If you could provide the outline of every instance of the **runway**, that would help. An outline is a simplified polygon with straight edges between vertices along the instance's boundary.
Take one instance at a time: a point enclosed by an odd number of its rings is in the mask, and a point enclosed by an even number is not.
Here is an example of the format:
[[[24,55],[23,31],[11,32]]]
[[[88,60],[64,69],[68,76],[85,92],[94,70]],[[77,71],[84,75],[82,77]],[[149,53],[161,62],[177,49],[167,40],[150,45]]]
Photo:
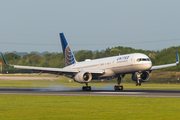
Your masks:
[[[47,88],[36,88],[38,89],[32,88],[0,88],[0,94],[13,95],[46,95],[63,96],[125,96],[142,97],[180,97],[180,90],[138,90],[136,89],[132,90],[132,89],[120,91],[108,90],[94,90],[90,91],[72,90],[65,90],[67,91],[60,90],[60,91]]]

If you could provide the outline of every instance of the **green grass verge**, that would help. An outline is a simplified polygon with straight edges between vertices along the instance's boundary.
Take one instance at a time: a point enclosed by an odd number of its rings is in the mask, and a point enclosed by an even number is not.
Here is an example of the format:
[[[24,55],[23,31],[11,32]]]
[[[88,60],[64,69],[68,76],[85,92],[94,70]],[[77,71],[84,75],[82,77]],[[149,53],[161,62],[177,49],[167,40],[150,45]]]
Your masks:
[[[52,119],[59,120],[80,120],[84,119],[97,120],[121,120],[119,119],[128,120],[144,120],[144,119],[148,120],[157,119],[155,120],[174,119],[180,119],[180,115],[179,113],[180,109],[179,104],[180,106],[180,98],[163,98],[129,97],[109,97],[97,96],[99,97],[91,96],[44,96],[22,95],[0,95],[0,119],[2,120],[6,119],[11,120],[19,120],[23,119],[29,120],[33,119],[34,120],[38,119],[39,120],[43,120],[47,119],[54,120]]]

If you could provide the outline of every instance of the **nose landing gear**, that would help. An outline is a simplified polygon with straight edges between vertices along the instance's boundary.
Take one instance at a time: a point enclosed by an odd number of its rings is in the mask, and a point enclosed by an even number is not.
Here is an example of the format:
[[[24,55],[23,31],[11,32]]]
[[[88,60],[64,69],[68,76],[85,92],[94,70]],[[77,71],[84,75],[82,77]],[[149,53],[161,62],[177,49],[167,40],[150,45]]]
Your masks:
[[[141,74],[137,72],[137,77],[136,86],[139,86],[137,85],[141,86]]]

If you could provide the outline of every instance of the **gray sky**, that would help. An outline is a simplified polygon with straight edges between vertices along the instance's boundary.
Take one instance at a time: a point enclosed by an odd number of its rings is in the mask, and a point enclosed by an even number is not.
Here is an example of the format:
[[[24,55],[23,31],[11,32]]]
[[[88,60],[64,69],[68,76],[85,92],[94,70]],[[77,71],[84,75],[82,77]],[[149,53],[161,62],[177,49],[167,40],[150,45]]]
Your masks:
[[[161,50],[173,46],[180,46],[180,0],[87,0],[23,0],[0,0],[0,52],[9,52],[13,51],[24,52],[37,51],[41,52],[45,51],[54,52],[62,52],[62,49],[60,45],[59,33],[63,32],[72,50],[72,51],[81,50],[102,50],[108,47],[122,46],[131,47],[138,49],[151,50]]]

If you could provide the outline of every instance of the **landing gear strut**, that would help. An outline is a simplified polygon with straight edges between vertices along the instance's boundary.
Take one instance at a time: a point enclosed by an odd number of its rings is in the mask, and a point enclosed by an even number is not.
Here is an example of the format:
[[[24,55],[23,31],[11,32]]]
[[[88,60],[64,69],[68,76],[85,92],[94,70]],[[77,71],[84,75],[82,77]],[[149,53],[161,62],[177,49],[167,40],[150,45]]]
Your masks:
[[[141,86],[141,75],[138,71],[137,73],[137,77],[136,86],[139,86],[137,85]]]
[[[118,85],[115,85],[114,88],[115,91],[119,90],[123,90],[123,86],[120,86],[121,80],[122,77],[120,75],[117,80]]]
[[[84,91],[91,91],[91,86],[88,86],[88,83],[84,83],[87,85],[85,86],[83,86],[82,89]]]

